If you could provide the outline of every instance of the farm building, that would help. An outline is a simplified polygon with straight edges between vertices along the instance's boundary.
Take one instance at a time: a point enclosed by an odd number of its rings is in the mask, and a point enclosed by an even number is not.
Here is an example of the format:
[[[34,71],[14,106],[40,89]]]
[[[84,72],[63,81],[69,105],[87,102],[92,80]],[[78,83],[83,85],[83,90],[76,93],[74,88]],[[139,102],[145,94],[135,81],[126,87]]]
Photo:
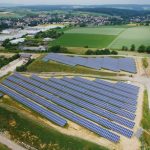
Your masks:
[[[42,46],[36,47],[31,47],[27,46],[29,47],[26,46],[25,47],[21,47],[21,50],[26,51],[46,51],[46,47]]]

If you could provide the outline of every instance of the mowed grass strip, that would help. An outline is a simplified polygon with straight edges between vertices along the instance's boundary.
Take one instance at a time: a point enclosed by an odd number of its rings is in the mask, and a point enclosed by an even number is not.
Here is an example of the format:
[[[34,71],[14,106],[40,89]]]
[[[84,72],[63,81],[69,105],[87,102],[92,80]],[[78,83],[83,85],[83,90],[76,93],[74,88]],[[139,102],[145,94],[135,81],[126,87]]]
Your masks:
[[[115,35],[106,35],[90,34],[65,34],[59,38],[51,43],[51,45],[59,45],[69,47],[83,47],[88,46],[90,48],[104,48],[108,46],[116,37]]]
[[[45,62],[41,60],[37,60],[35,61],[31,64],[28,66],[28,70],[26,71],[31,72],[39,73],[42,72],[59,72],[74,73],[83,74],[96,75],[109,76],[113,76],[117,75],[117,73],[109,72],[99,71],[92,69],[80,66],[76,66],[74,67],[67,65],[66,65],[59,63],[53,61]]]
[[[135,43],[136,49],[141,45],[149,46],[150,44],[150,28],[145,26],[146,27],[142,26],[144,27],[137,27],[129,28],[121,33],[108,47],[114,49],[121,49],[123,45],[124,46],[127,46],[129,49],[133,43],[134,45]]]
[[[95,27],[91,28],[93,27],[89,28],[84,27],[86,28],[76,28],[65,31],[65,33],[69,33],[80,34],[91,34],[106,35],[117,35],[121,33],[121,32],[125,30],[125,28],[113,27],[109,26],[111,27],[108,26],[108,27],[103,26],[98,28],[97,27],[93,28]]]
[[[141,141],[144,142],[144,146],[146,147],[150,147],[150,115],[149,106],[148,102],[149,104],[148,99],[148,94],[147,90],[144,91],[144,95],[143,110],[143,117],[141,123],[142,126],[145,131],[144,130],[143,134],[141,138]]]

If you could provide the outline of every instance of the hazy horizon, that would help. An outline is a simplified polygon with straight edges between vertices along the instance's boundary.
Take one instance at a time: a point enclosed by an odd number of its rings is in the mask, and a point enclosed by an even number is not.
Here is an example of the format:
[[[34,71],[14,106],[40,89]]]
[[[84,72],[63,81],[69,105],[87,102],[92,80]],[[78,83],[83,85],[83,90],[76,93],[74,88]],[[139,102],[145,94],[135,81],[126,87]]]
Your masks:
[[[38,2],[34,0],[7,0],[7,3],[5,0],[1,0],[0,4],[1,3],[8,4],[14,4],[29,5],[97,5],[112,4],[150,4],[150,0],[125,0],[127,1],[121,0],[71,0],[73,1],[67,0],[54,0],[56,1],[48,0],[38,0]]]

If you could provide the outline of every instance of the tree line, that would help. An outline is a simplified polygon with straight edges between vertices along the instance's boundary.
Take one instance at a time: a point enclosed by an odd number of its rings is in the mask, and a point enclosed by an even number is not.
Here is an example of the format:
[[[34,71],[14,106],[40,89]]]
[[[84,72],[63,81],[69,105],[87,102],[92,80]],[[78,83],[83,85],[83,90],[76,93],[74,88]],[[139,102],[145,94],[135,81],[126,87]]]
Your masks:
[[[136,47],[133,43],[129,49],[127,46],[123,46],[122,49],[124,51],[138,51],[140,53],[146,53],[150,54],[150,46],[140,45],[137,49]]]
[[[17,72],[22,72],[27,71],[28,64],[29,65],[36,59],[29,59],[29,61],[25,64],[18,67],[16,69]]]
[[[0,68],[1,68],[6,65],[15,60],[19,58],[21,56],[18,54],[14,55],[12,57],[8,58],[7,58],[3,56],[0,56]]]
[[[57,30],[58,29],[60,29],[58,28],[56,29],[51,30],[53,29],[51,29],[47,31],[43,32],[42,31],[36,34],[35,36],[36,40],[38,38],[54,38],[55,39],[59,37],[64,34],[64,33]]]
[[[112,51],[108,49],[103,49],[105,50],[87,50],[85,53],[85,55],[118,55],[118,52],[113,50]]]

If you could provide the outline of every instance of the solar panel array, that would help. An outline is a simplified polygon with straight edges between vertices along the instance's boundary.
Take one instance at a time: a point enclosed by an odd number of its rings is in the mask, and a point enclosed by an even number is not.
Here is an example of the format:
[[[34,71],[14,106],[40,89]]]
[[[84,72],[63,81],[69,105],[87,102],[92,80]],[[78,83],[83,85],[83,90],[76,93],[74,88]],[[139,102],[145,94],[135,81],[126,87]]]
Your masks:
[[[65,126],[67,122],[67,121],[53,113],[47,110],[35,103],[30,101],[25,97],[20,95],[21,94],[16,93],[13,91],[4,86],[5,85],[0,84],[0,91],[3,92],[16,100],[21,103],[37,112],[48,119],[48,120],[52,121],[60,126]]]
[[[116,83],[116,84],[97,79],[98,80],[93,81],[87,80],[83,78],[78,77],[57,79],[58,78],[50,78],[49,80],[45,80],[37,76],[33,75],[29,78],[26,77],[16,73],[14,75],[10,76],[0,84],[0,91],[12,97],[18,101],[23,104],[44,116],[50,120],[63,127],[67,122],[65,118],[74,122],[88,129],[97,134],[114,142],[118,142],[120,139],[120,134],[129,138],[131,138],[133,134],[134,123],[136,107],[137,103],[137,97],[139,88],[135,86],[121,82]],[[107,87],[107,90],[104,89]]]
[[[115,72],[124,71],[132,73],[136,73],[137,72],[136,67],[135,60],[132,58],[119,58],[117,59],[109,57],[98,58],[92,58],[76,57],[78,56],[73,57],[60,54],[52,53],[50,53],[42,59],[46,62],[50,60],[53,61],[54,61],[68,65],[73,66],[79,65],[98,70],[103,69],[110,70]]]

